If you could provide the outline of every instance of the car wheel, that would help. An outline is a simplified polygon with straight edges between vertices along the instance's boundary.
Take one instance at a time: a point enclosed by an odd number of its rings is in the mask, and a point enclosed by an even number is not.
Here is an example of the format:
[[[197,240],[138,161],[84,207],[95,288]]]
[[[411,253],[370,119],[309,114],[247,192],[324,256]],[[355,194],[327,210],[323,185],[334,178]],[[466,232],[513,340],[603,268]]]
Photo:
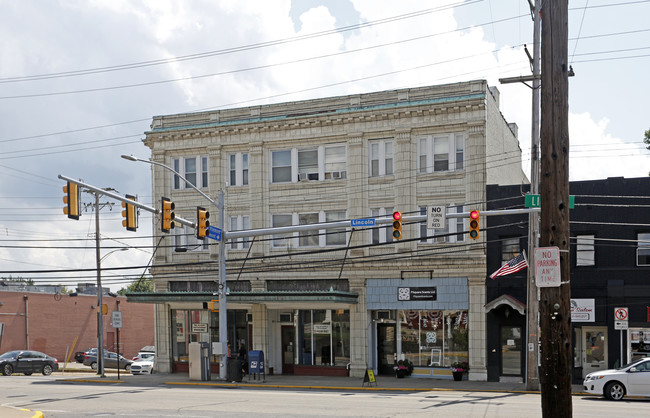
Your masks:
[[[605,390],[604,394],[608,399],[617,401],[622,399],[625,394],[625,387],[621,383],[617,382],[610,382],[605,386]]]
[[[2,369],[2,374],[6,376],[8,376],[12,375],[13,371],[13,367],[9,364],[5,364]]]
[[[32,375],[32,372],[24,372],[23,374],[26,376],[28,376]]]
[[[130,372],[131,368],[131,366],[132,365],[128,364],[126,365],[125,366],[125,371]]]
[[[97,370],[97,362],[92,362],[90,365],[91,369],[93,370]]]
[[[641,349],[641,350],[646,352],[650,352],[650,344],[644,344]]]
[[[43,366],[42,373],[45,376],[50,376],[53,370],[52,366],[48,364],[47,364]]]

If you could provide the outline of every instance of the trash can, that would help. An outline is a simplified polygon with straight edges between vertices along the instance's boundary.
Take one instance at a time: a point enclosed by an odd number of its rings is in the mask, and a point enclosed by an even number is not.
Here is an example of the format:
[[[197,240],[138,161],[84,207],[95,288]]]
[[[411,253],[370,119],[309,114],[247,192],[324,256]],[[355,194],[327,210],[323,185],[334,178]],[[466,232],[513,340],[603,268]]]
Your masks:
[[[243,378],[242,367],[241,359],[240,361],[237,357],[229,357],[228,360],[227,371],[227,375],[226,380],[233,382],[241,382]]]

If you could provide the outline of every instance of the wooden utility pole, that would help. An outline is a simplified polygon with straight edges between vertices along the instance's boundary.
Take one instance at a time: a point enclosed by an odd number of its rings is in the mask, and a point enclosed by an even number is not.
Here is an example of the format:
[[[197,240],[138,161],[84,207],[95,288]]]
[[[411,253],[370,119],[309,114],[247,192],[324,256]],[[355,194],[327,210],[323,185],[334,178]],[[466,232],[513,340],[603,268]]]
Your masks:
[[[570,322],[569,191],[568,78],[568,0],[555,0],[545,2],[542,7],[542,32],[541,55],[542,59],[541,112],[541,191],[541,236],[540,247],[558,247],[560,254],[560,271],[561,285],[557,287],[542,287],[540,293],[541,371],[540,376],[543,417],[572,417],[571,381],[572,341]]]

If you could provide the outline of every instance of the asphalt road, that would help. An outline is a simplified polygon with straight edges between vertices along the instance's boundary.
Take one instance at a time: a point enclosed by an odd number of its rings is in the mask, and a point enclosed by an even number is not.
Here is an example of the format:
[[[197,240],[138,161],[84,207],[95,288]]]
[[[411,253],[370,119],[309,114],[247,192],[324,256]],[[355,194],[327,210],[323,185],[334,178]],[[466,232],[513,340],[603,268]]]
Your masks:
[[[97,416],[120,417],[224,417],[344,417],[348,416],[399,417],[429,417],[442,416],[465,417],[541,417],[540,395],[535,393],[465,391],[444,389],[420,391],[398,391],[394,390],[368,391],[349,389],[322,389],[226,387],[167,384],[162,380],[151,380],[151,385],[89,381],[61,380],[61,376],[0,376],[0,406],[26,408],[32,411],[42,411],[45,417],[82,417]],[[573,417],[611,416],[646,417],[650,408],[650,400],[633,399],[620,402],[608,401],[599,396],[573,396]]]

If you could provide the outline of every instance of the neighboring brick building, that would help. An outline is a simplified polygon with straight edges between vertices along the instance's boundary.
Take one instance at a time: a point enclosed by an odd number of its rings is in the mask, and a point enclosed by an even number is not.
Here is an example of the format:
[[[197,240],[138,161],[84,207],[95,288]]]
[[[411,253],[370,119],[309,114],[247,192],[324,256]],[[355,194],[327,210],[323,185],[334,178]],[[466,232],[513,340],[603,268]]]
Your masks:
[[[43,352],[57,358],[62,365],[66,357],[66,352],[71,353],[70,359],[74,362],[74,351],[84,351],[97,345],[97,335],[96,296],[80,294],[75,297],[64,294],[21,291],[0,291],[0,323],[4,323],[3,332],[0,341],[0,353],[21,349],[29,349]],[[111,326],[111,312],[116,310],[119,300],[119,310],[123,312],[123,324],[119,335],[121,350],[125,357],[132,358],[143,346],[154,345],[154,330],[153,307],[149,305],[127,303],[125,298],[105,296],[102,301],[108,305],[108,315],[103,316],[104,342],[106,349],[115,351],[117,347],[117,338],[116,329]]]
[[[427,206],[440,205],[450,214],[484,208],[486,183],[517,184],[525,183],[515,125],[507,124],[499,110],[499,92],[482,80],[468,82],[187,114],[155,116],[144,143],[151,149],[152,161],[172,168],[213,198],[225,187],[226,231],[297,226],[364,218],[387,219],[397,209],[407,217],[426,213]],[[469,359],[471,380],[486,380],[485,336],[485,253],[482,238],[477,241],[466,240],[467,219],[448,217],[443,230],[427,229],[426,223],[406,223],[403,241],[392,240],[391,225],[351,229],[348,224],[339,231],[295,232],[282,236],[230,240],[227,244],[228,336],[235,352],[242,346],[266,352],[266,365],[277,373],[345,373],[348,364],[352,376],[363,376],[367,366],[381,373],[392,373],[394,354],[422,366],[421,375],[435,376],[434,364],[448,374],[450,362]],[[126,295],[130,301],[156,304],[156,341],[159,372],[180,371],[186,368],[190,342],[214,342],[218,340],[218,313],[208,309],[210,299],[216,299],[216,242],[196,240],[192,228],[176,228],[170,235],[162,234],[155,218],[156,238],[167,237],[155,256],[152,270],[155,293]],[[195,220],[197,206],[207,206],[205,199],[174,174],[156,165],[152,170],[154,202],[166,197],[175,202],[177,216]],[[399,291],[407,288],[427,297],[408,301]],[[217,225],[218,213],[212,208],[211,224]]]

